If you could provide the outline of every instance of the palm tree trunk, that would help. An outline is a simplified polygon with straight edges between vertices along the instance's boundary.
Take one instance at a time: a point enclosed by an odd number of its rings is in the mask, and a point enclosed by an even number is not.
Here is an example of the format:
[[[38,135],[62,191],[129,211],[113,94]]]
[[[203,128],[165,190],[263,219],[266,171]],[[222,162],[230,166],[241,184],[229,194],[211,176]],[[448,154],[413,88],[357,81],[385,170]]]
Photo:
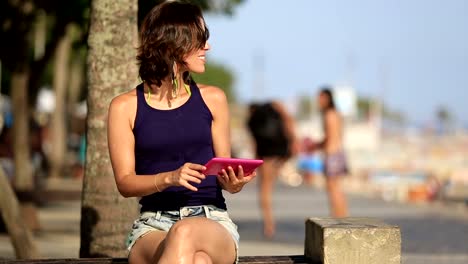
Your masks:
[[[29,114],[27,86],[28,78],[28,71],[21,71],[12,73],[11,86],[11,91],[13,115],[14,119],[13,124],[13,146],[15,170],[14,182],[16,190],[27,191],[31,191],[33,187],[32,170],[30,160],[29,137],[30,139],[29,130]]]
[[[30,259],[39,257],[38,251],[32,235],[24,221],[24,219],[21,214],[19,203],[2,168],[0,166],[0,214],[2,217],[10,237],[18,259]]]
[[[81,94],[83,89],[82,89],[84,77],[84,69],[85,58],[81,56],[82,52],[81,49],[76,52],[75,56],[73,56],[72,63],[70,67],[70,77],[68,95],[69,108],[67,110],[69,114],[73,114],[76,106],[80,99]]]
[[[20,198],[22,214],[28,225],[31,229],[35,230],[39,229],[39,222],[36,209],[35,208],[33,191],[34,183],[30,152],[29,114],[28,95],[27,86],[29,74],[27,69],[12,72],[11,85],[11,91],[13,115],[13,142],[14,164],[15,171],[14,176],[14,183],[15,189]]]
[[[71,41],[70,30],[67,30],[60,40],[55,53],[54,70],[53,86],[55,93],[55,109],[52,114],[51,123],[51,135],[53,140],[51,141],[50,164],[51,165],[49,178],[54,179],[58,178],[63,170],[64,163],[65,159],[67,138],[66,137],[66,118],[65,116],[66,110],[65,106],[66,102],[66,91],[69,72],[69,60],[71,49]],[[70,24],[67,28],[70,29]]]
[[[89,83],[87,129],[87,147],[85,175],[83,185],[80,257],[86,257],[107,256],[120,257],[127,255],[124,243],[132,222],[138,214],[138,207],[135,199],[125,199],[117,191],[109,158],[107,140],[107,112],[109,104],[112,98],[126,90],[133,88],[137,80],[137,69],[135,60],[137,36],[137,0],[93,0],[91,8],[91,22],[88,42],[89,46],[88,63],[88,78]]]

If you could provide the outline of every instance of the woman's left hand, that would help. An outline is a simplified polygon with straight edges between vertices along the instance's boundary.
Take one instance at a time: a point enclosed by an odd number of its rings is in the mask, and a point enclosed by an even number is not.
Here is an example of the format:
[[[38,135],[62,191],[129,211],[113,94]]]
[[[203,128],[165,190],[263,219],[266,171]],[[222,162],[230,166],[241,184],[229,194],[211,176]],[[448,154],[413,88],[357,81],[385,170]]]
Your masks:
[[[248,175],[244,175],[243,169],[240,165],[237,170],[237,175],[233,168],[230,165],[227,170],[223,169],[219,175],[217,175],[218,180],[223,188],[231,194],[236,193],[242,190],[243,186],[249,182],[254,178],[256,177],[256,172],[251,173],[253,174]]]

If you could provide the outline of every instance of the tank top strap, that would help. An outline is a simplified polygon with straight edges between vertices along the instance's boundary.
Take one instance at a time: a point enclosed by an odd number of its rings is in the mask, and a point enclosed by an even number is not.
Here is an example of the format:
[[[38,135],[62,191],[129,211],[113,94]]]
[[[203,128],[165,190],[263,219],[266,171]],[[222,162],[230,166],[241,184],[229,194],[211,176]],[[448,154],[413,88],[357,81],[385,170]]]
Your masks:
[[[212,115],[211,111],[203,98],[201,94],[200,88],[198,86],[195,82],[192,82],[190,86],[191,91],[192,95],[190,96],[194,97],[192,99],[193,104],[200,107],[202,107],[198,109],[203,109],[202,111],[206,113],[211,117],[209,118],[213,118]]]
[[[202,99],[201,96],[200,90],[197,84],[193,81],[192,81],[189,86],[190,87],[191,95],[195,97],[195,98],[199,98]]]

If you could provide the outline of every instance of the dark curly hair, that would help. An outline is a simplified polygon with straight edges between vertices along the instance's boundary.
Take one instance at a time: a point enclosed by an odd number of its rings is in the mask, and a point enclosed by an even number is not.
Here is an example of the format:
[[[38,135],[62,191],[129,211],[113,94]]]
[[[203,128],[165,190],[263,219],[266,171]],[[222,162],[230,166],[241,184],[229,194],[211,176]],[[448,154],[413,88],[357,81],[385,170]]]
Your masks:
[[[179,65],[185,65],[184,57],[193,52],[204,47],[209,37],[209,32],[203,17],[201,10],[198,6],[182,1],[167,1],[154,7],[148,14],[143,21],[140,32],[140,46],[138,50],[137,60],[139,64],[139,75],[143,81],[161,86],[163,80],[174,75],[173,69],[174,61]]]

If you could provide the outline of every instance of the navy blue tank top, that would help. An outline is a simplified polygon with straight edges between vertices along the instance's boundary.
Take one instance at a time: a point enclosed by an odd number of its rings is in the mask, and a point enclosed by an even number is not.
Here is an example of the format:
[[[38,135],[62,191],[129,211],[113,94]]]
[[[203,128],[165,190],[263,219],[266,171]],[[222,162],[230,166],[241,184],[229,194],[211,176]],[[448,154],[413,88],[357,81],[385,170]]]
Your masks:
[[[155,109],[146,103],[143,84],[137,85],[137,110],[133,132],[135,139],[135,169],[137,175],[152,175],[177,169],[187,162],[205,165],[214,155],[211,128],[213,118],[209,109],[205,103],[196,84],[190,84],[191,95],[186,103],[175,109],[165,110]],[[217,181],[216,176],[212,175],[205,178],[200,184],[190,183],[199,189],[195,192],[182,187],[169,187],[162,191],[140,198],[141,211],[177,210],[182,206],[213,205],[222,209],[226,209],[225,201],[223,196],[221,187]]]

